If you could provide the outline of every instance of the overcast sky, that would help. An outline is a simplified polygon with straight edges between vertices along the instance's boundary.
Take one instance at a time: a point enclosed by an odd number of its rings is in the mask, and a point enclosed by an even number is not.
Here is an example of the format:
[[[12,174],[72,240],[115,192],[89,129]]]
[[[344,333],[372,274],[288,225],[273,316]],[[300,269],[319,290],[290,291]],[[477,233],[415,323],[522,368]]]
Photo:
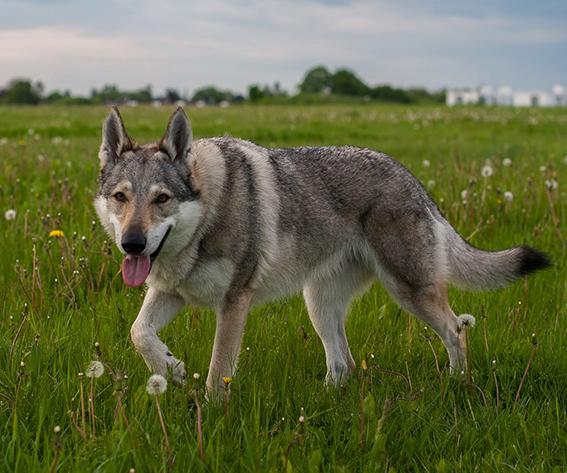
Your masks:
[[[200,86],[211,84],[243,93],[249,84],[280,82],[285,89],[293,91],[307,69],[320,63],[333,69],[342,65],[353,69],[370,85],[386,83],[402,86],[425,86],[432,89],[446,86],[509,85],[518,89],[548,89],[555,83],[567,84],[567,0],[524,1],[520,0],[433,1],[307,0],[136,0],[0,0],[0,86],[17,75],[42,80],[47,90],[70,89],[75,93],[88,94],[91,88],[114,82],[123,88],[137,88],[150,83],[158,93],[171,86],[190,93]]]

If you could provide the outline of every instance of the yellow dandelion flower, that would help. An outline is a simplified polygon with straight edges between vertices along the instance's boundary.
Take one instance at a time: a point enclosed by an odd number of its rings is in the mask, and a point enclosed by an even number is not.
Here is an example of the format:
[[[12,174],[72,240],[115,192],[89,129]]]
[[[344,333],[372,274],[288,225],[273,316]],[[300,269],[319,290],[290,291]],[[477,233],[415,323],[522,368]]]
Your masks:
[[[222,378],[224,383],[226,384],[224,385],[229,385],[232,381],[232,377],[224,377]]]
[[[49,232],[49,237],[51,237],[60,238],[65,236],[63,231],[61,230],[53,230]]]

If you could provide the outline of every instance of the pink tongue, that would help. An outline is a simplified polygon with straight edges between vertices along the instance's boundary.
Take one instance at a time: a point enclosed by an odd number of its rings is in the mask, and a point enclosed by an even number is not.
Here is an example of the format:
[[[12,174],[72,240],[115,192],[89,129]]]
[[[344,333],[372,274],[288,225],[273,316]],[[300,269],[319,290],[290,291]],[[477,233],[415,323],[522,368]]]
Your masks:
[[[137,256],[129,255],[123,260],[121,268],[123,280],[128,287],[137,287],[143,284],[149,274],[151,267],[150,256]]]

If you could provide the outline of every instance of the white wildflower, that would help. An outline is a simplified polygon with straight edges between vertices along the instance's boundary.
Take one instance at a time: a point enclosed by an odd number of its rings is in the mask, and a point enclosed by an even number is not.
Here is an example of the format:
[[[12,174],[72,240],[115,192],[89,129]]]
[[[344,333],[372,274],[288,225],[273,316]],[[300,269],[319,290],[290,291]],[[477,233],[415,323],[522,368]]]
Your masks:
[[[422,162],[423,167],[427,167],[426,168],[430,167],[430,161],[426,159],[422,161]]]
[[[544,172],[548,169],[547,168],[545,165],[541,165],[543,166],[540,166],[539,171],[543,173]]]
[[[486,165],[482,168],[481,173],[481,175],[486,178],[492,176],[493,174],[493,170],[491,166],[490,165]]]
[[[299,418],[299,423],[303,424],[305,422],[305,418],[302,414]]]
[[[6,220],[14,220],[16,217],[16,210],[12,209],[10,209],[6,211],[4,215]]]
[[[548,190],[556,190],[558,186],[558,184],[556,180],[554,179],[549,179],[545,181],[545,184]]]
[[[153,396],[162,394],[166,391],[167,387],[167,381],[162,375],[154,374],[149,377],[146,387],[146,390],[148,394]]]
[[[503,166],[508,167],[510,167],[512,164],[512,160],[509,158],[504,158],[502,162]]]
[[[503,196],[506,201],[511,202],[513,200],[514,196],[512,192],[508,191],[507,191],[505,192],[504,192]]]
[[[99,361],[94,360],[96,361],[91,361],[91,362],[86,371],[86,376],[90,378],[98,378],[104,374],[104,365]]]
[[[466,190],[461,191],[461,198],[462,200],[466,200],[468,197],[468,190],[464,189]]]

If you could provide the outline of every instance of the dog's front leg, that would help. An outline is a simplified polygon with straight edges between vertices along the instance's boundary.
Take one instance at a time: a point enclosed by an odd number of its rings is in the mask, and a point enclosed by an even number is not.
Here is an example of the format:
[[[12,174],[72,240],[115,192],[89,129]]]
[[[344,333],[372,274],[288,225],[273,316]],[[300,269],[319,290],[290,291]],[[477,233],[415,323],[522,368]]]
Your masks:
[[[186,375],[184,363],[174,357],[165,344],[158,338],[157,333],[171,321],[185,303],[181,297],[161,292],[155,289],[149,288],[140,311],[131,328],[131,337],[137,351],[141,354],[149,368],[152,372],[166,376],[171,371],[174,384],[181,385],[185,383]]]
[[[215,397],[221,394],[226,388],[224,378],[232,378],[236,368],[245,324],[250,305],[251,294],[247,292],[233,297],[227,297],[224,306],[217,314],[215,336],[212,355],[207,380],[207,389],[209,397]]]

